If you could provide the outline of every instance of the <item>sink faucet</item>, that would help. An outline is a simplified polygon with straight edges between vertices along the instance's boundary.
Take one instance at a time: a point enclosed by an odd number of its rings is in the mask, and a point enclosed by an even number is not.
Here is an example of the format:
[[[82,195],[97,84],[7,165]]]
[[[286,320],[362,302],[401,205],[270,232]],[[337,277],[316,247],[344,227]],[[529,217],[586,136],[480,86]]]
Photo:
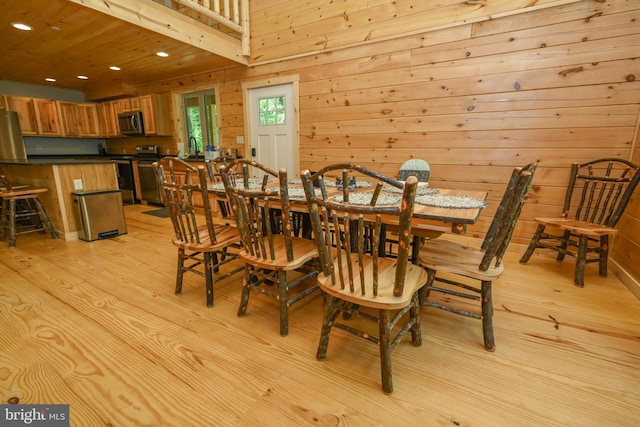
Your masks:
[[[190,136],[189,141],[189,151],[193,150],[193,151],[195,154],[196,159],[198,159],[198,155],[199,153],[198,149],[197,142],[196,138],[194,136]]]

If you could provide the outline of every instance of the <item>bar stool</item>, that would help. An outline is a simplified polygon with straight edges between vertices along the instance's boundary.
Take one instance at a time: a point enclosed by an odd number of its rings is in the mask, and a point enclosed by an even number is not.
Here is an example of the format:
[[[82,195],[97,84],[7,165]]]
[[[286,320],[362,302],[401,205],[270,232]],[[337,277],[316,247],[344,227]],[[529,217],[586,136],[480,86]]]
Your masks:
[[[48,231],[54,239],[58,238],[57,233],[53,227],[41,202],[38,197],[39,194],[47,192],[48,188],[41,187],[19,186],[12,187],[10,183],[4,174],[0,174],[0,197],[2,200],[2,209],[0,217],[0,240],[4,241],[7,229],[9,230],[9,247],[15,247],[16,235],[39,231],[43,233]]]

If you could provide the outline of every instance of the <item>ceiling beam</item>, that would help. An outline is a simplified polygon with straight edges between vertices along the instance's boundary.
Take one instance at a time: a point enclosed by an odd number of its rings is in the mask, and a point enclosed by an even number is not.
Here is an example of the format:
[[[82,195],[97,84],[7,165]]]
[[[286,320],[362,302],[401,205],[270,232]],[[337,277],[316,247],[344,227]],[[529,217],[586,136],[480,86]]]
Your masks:
[[[248,65],[248,58],[242,55],[241,41],[213,28],[151,0],[68,0],[74,3],[84,6],[113,17],[130,23],[179,41],[199,48],[234,61],[243,65]]]

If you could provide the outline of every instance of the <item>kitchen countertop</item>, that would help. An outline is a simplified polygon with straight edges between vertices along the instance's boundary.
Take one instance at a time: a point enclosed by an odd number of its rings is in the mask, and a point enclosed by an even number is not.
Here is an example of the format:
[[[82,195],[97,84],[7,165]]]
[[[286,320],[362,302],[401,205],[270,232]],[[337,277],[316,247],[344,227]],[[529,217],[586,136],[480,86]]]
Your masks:
[[[114,161],[113,159],[97,157],[93,158],[73,158],[62,157],[58,158],[32,158],[24,160],[0,160],[0,164],[22,165],[33,166],[63,165],[84,164],[93,164],[110,163]]]

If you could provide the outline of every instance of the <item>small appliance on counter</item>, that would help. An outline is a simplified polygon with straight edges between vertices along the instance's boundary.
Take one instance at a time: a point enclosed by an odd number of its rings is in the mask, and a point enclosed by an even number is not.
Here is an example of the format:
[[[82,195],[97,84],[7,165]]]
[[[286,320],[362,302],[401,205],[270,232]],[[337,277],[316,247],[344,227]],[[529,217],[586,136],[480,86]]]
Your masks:
[[[27,154],[23,136],[21,130],[17,113],[13,111],[8,111],[2,110],[0,113],[0,160],[27,160]]]

